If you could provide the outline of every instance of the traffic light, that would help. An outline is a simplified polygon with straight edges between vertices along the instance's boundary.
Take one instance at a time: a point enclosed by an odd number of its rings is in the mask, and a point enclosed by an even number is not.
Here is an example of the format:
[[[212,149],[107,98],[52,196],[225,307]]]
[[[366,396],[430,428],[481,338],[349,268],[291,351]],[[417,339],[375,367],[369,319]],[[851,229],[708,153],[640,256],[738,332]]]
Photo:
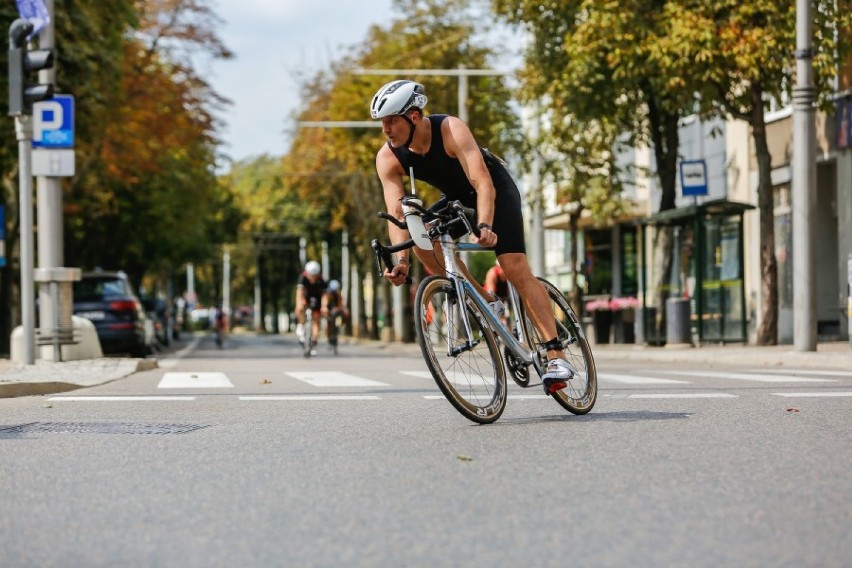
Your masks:
[[[27,46],[27,37],[33,32],[33,23],[23,19],[17,19],[11,25],[9,31],[8,71],[9,93],[9,116],[17,116],[23,114],[32,115],[32,103],[51,98],[53,94],[53,85],[44,85],[28,81],[30,75],[44,69],[50,69],[53,65],[53,50],[29,50]]]

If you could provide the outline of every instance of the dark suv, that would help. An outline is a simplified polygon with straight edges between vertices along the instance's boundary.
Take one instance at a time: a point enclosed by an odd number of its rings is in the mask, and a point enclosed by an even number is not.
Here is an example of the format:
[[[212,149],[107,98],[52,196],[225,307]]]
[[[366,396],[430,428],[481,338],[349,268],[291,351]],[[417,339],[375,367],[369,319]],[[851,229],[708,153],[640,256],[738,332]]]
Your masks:
[[[83,274],[81,280],[73,283],[74,314],[91,320],[95,327],[104,354],[127,353],[134,357],[145,357],[148,351],[145,328],[146,315],[139,299],[135,293],[125,273],[121,272],[96,271]]]

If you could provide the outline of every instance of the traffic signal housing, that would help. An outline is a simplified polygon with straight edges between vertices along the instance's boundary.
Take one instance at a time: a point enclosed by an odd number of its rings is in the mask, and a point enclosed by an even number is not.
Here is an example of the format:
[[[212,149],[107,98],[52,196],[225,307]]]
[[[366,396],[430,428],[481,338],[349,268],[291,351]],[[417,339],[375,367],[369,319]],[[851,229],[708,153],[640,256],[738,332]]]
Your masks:
[[[52,68],[54,57],[52,50],[28,50],[27,37],[33,32],[33,24],[25,19],[17,19],[11,25],[9,31],[8,72],[9,94],[9,116],[18,116],[24,114],[31,115],[33,110],[33,103],[52,98],[53,94],[53,85],[38,84],[37,79],[30,81],[30,76],[40,70]]]

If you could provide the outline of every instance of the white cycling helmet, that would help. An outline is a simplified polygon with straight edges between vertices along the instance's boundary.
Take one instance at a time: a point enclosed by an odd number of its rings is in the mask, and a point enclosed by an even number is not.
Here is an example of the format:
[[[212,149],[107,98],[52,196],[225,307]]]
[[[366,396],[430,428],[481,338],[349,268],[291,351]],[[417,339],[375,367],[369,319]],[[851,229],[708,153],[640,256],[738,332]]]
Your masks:
[[[331,280],[328,284],[328,291],[333,292],[337,292],[340,288],[340,282],[337,280]]]
[[[311,260],[306,263],[305,268],[305,273],[309,275],[314,276],[319,275],[321,271],[321,267],[319,263],[315,260]]]
[[[381,87],[373,97],[370,107],[370,111],[372,119],[378,119],[394,115],[402,115],[410,109],[415,108],[423,109],[428,102],[423,85],[409,80],[394,80]]]

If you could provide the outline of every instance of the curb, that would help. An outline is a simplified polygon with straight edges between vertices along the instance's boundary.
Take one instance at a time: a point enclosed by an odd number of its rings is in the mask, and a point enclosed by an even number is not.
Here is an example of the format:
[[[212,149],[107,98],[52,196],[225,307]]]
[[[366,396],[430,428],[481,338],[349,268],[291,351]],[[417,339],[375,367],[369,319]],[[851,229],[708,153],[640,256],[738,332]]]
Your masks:
[[[158,368],[158,364],[156,359],[103,358],[99,359],[61,362],[38,361],[33,365],[16,365],[0,374],[0,398],[10,398],[61,393],[81,388],[104,384],[130,375],[134,373]],[[61,380],[55,379],[61,376]]]

